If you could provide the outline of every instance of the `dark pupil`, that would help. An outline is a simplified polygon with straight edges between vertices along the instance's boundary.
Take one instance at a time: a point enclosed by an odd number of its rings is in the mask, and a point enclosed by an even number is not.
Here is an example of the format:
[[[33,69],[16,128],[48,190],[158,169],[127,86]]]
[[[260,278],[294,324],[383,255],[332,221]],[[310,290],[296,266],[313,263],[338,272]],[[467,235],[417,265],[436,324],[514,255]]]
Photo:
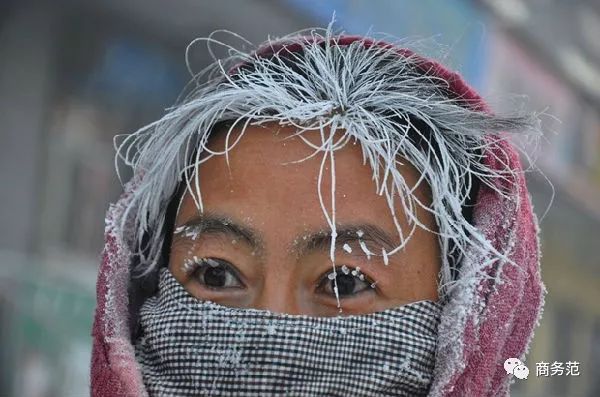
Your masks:
[[[222,266],[216,266],[214,267],[209,267],[205,270],[204,275],[204,283],[209,286],[214,287],[224,287],[226,280],[226,273],[225,275],[226,269]]]
[[[350,275],[340,274],[338,273],[336,278],[337,280],[338,292],[340,296],[349,295],[353,293],[355,288],[356,281],[354,276]],[[335,286],[335,280],[332,280],[332,291]]]

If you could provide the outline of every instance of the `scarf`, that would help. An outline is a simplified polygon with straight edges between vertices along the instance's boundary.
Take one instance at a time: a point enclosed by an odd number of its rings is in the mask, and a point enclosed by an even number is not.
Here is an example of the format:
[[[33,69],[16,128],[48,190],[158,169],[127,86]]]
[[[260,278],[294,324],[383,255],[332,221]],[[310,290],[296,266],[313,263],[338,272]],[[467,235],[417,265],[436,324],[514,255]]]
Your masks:
[[[426,396],[432,380],[438,323],[442,305],[436,302],[424,300],[379,312],[363,315],[325,317],[279,314],[263,310],[230,308],[207,301],[201,301],[189,294],[167,269],[161,269],[158,294],[148,299],[140,311],[142,335],[135,344],[136,357],[141,366],[144,383],[151,396],[309,396]]]

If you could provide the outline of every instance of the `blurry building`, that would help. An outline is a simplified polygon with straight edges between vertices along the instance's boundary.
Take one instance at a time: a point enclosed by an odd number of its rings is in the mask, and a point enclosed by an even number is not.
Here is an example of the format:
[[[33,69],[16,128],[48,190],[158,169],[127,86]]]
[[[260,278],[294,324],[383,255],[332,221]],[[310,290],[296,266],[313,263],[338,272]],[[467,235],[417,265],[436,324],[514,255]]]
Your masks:
[[[527,363],[531,374],[527,382],[518,382],[519,391],[526,396],[600,396],[600,379],[596,376],[600,362],[600,258],[598,252],[600,237],[600,44],[600,4],[596,1],[512,1],[498,2],[489,0],[478,3],[494,16],[495,23],[490,26],[492,41],[490,55],[488,92],[515,92],[528,94],[531,109],[546,110],[559,120],[544,119],[547,142],[542,143],[537,162],[556,188],[556,196],[547,214],[541,221],[543,257],[542,262],[542,276],[549,290],[543,320],[535,338]],[[550,192],[547,182],[538,174],[532,173],[529,179],[537,214],[541,216],[549,204]],[[536,363],[562,363],[579,361],[580,376],[560,375],[559,364],[553,376],[536,376]]]
[[[95,276],[102,244],[104,212],[121,190],[114,168],[113,135],[128,133],[158,118],[173,103],[190,77],[184,61],[185,46],[195,37],[205,37],[216,29],[230,29],[257,44],[270,34],[275,36],[308,27],[327,25],[335,10],[338,27],[355,34],[385,32],[400,37],[423,38],[443,44],[444,52],[432,54],[459,71],[492,102],[514,92],[529,95],[529,109],[544,110],[560,119],[544,118],[547,135],[536,160],[557,190],[554,202],[542,220],[543,276],[549,291],[545,314],[526,364],[531,371],[528,381],[515,381],[514,396],[600,396],[600,381],[593,375],[600,362],[600,258],[595,250],[600,240],[600,83],[600,6],[594,1],[457,0],[453,2],[392,0],[365,1],[349,0],[251,0],[163,2],[159,0],[29,1],[5,0],[0,5],[0,203],[0,395],[31,396],[87,395]],[[535,362],[580,361],[580,376],[535,377]],[[541,174],[531,173],[530,182],[537,214],[543,215],[553,191]],[[210,62],[204,43],[191,52],[191,66],[195,71]]]
[[[563,2],[556,0],[481,0],[445,2],[426,0],[420,2],[384,0],[373,2],[344,1],[288,0],[291,5],[327,24],[334,9],[340,25],[352,33],[385,32],[401,38],[412,37],[432,38],[446,48],[447,53],[437,54],[442,61],[456,69],[499,110],[524,101],[515,94],[526,95],[526,109],[549,114],[542,117],[545,136],[538,149],[529,146],[542,172],[531,172],[528,177],[536,213],[541,219],[542,257],[542,275],[549,292],[541,325],[536,334],[527,363],[531,373],[527,381],[516,380],[512,391],[514,396],[600,396],[600,380],[594,376],[600,363],[600,262],[597,251],[600,240],[600,51],[600,2],[589,0]],[[580,376],[566,376],[565,367],[568,361],[579,363]],[[549,376],[536,376],[536,362],[545,363],[552,369]]]
[[[104,216],[110,202],[114,202],[121,190],[114,168],[113,138],[115,134],[131,132],[160,117],[175,100],[190,78],[184,59],[186,45],[196,37],[205,37],[217,29],[229,29],[254,42],[263,41],[267,33],[279,35],[310,25],[300,16],[274,1],[233,1],[221,2],[189,0],[169,2],[155,0],[41,1],[3,1],[0,6],[0,167],[1,190],[0,235],[0,396],[71,396],[88,394],[91,344],[90,332],[95,301],[94,287],[100,252],[103,244]],[[210,62],[205,43],[200,43],[190,54],[190,66],[197,71]]]

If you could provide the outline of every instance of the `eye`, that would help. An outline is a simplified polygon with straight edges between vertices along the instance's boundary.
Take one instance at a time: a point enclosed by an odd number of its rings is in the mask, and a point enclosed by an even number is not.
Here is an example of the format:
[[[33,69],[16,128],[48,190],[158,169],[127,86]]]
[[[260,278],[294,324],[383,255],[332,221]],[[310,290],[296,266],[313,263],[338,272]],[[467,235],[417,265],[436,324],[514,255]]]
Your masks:
[[[371,289],[375,287],[375,283],[369,279],[360,271],[360,267],[352,268],[345,266],[336,267],[335,271],[331,271],[324,275],[317,285],[317,290],[332,296],[335,296],[335,287],[337,282],[338,293],[340,298],[344,298],[353,296]]]
[[[209,288],[215,289],[236,288],[241,288],[244,286],[239,277],[238,273],[230,263],[221,259],[213,258],[200,258],[192,264],[195,268],[192,273],[192,276],[196,278],[200,283]]]

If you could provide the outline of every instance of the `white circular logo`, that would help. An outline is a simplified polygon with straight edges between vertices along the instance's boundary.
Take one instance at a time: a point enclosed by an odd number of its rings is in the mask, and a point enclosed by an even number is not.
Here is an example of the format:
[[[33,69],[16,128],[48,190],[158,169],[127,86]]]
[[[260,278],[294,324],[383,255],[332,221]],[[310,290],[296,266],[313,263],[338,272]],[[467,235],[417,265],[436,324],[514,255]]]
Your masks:
[[[504,368],[507,374],[511,374],[520,379],[527,379],[529,373],[529,369],[525,366],[523,362],[516,358],[507,358],[504,363]]]
[[[514,376],[518,378],[519,379],[527,379],[529,372],[529,370],[525,365],[521,364],[515,367],[513,371]]]
[[[513,374],[513,371],[516,366],[524,364],[518,359],[516,358],[508,358],[504,363],[504,368],[508,375],[509,374]]]

